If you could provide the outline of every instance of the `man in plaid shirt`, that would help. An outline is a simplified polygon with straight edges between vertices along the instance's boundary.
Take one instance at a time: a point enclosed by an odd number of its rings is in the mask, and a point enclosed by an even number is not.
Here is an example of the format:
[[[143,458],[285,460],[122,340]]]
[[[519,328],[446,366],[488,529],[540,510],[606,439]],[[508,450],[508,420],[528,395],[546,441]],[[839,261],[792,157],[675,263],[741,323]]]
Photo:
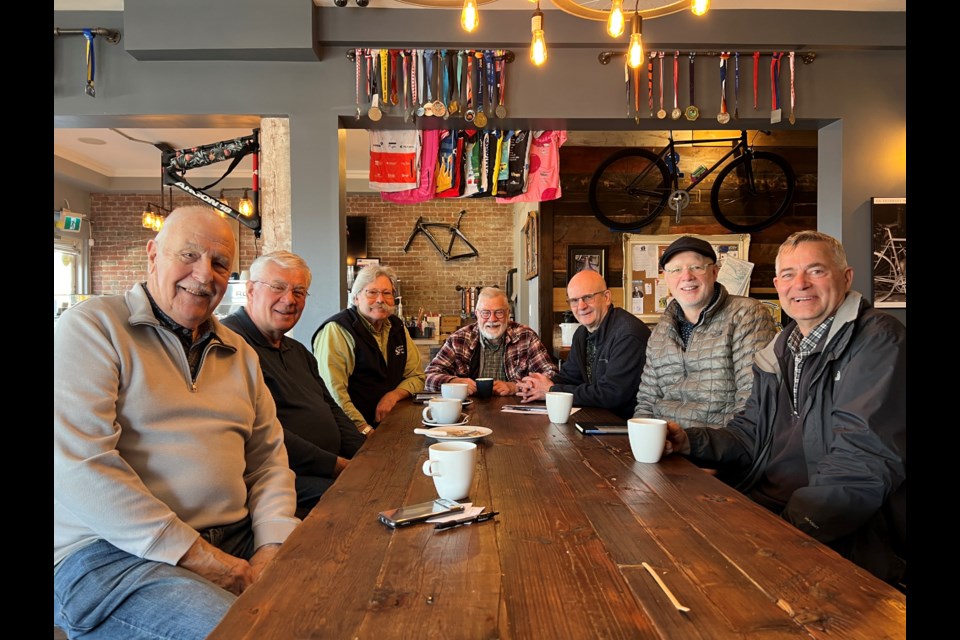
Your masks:
[[[486,287],[479,292],[476,308],[477,322],[459,329],[448,337],[441,349],[426,369],[426,392],[438,392],[443,383],[466,383],[471,395],[477,392],[477,378],[492,378],[494,395],[517,395],[517,382],[529,373],[539,372],[551,378],[558,374],[556,366],[537,334],[531,328],[509,320],[509,304],[505,294],[498,288]]]

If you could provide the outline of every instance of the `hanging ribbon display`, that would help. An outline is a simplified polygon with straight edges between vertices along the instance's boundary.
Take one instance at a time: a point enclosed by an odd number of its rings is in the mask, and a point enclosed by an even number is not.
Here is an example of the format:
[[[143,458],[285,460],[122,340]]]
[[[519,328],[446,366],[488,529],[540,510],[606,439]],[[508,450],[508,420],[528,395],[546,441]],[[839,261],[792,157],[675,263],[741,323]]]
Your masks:
[[[91,97],[95,97],[95,89],[94,85],[95,71],[95,55],[94,40],[96,36],[91,29],[82,29],[85,40],[86,78],[84,90],[86,95]]]

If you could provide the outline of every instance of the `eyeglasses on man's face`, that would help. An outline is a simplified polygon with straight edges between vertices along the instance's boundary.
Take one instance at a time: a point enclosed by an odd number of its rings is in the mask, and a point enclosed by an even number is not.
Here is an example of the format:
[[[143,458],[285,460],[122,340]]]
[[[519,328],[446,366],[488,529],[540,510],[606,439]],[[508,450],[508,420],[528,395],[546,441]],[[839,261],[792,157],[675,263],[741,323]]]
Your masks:
[[[586,294],[582,296],[573,298],[568,298],[567,301],[571,307],[577,307],[582,300],[586,304],[590,304],[593,300],[595,296],[601,295],[607,291],[606,289],[590,294]]]
[[[504,309],[488,310],[478,310],[477,315],[484,320],[488,320],[492,316],[499,320],[501,320],[507,317],[508,311]]]
[[[376,301],[381,295],[384,301],[392,301],[395,297],[393,290],[383,290],[383,291],[367,289],[363,289],[362,292],[365,298],[369,301]]]
[[[688,270],[692,275],[699,275],[704,274],[708,267],[713,266],[713,263],[688,265],[680,267],[664,268],[664,272],[669,275],[673,276],[681,274],[684,270]]]
[[[292,292],[293,297],[298,300],[305,300],[309,294],[305,286],[291,286],[290,284],[278,281],[271,283],[263,281],[252,281],[255,283],[264,285],[268,287],[276,294],[281,296],[285,295],[288,291]]]

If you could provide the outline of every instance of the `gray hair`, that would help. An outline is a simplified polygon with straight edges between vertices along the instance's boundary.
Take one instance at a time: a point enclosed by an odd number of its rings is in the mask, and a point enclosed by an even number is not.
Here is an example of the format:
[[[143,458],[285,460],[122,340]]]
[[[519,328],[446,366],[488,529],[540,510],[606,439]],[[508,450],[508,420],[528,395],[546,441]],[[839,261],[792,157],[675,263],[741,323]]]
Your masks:
[[[357,307],[355,301],[362,291],[380,277],[385,275],[390,281],[392,290],[396,296],[398,279],[392,268],[377,264],[370,264],[359,271],[356,275],[350,294],[348,305],[351,308]]]
[[[312,280],[311,270],[303,259],[298,255],[287,251],[279,250],[261,256],[255,259],[249,268],[251,280],[261,280],[262,274],[268,264],[273,264],[285,270],[297,270],[303,272],[306,277],[306,285],[308,289]]]
[[[821,242],[826,244],[831,252],[834,263],[840,270],[844,270],[848,268],[847,258],[843,247],[840,242],[833,237],[822,232],[811,230],[806,230],[793,233],[779,247],[775,261],[775,273],[779,273],[779,267],[780,257],[783,251],[787,249],[794,249],[803,242]]]
[[[480,300],[488,300],[502,297],[509,307],[509,300],[505,292],[501,289],[497,287],[483,287],[478,294],[477,303],[479,304]]]

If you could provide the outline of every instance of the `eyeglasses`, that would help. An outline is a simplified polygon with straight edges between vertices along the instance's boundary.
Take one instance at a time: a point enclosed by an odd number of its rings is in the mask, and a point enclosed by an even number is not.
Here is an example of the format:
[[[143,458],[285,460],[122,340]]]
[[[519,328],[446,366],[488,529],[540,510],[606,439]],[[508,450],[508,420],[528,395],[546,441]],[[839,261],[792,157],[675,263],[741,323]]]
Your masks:
[[[497,309],[495,310],[481,310],[477,311],[477,315],[481,318],[485,320],[489,319],[493,315],[497,319],[502,320],[508,315],[508,311],[504,309]]]
[[[378,297],[382,296],[385,301],[389,300],[393,300],[395,296],[392,290],[385,290],[381,291],[364,289],[362,292],[368,301],[375,301]]]
[[[263,281],[252,281],[255,283],[264,285],[270,288],[275,293],[279,295],[285,295],[288,291],[292,291],[294,298],[298,300],[304,300],[309,294],[306,288],[301,286],[292,286],[287,283],[278,283],[280,282],[271,283]]]
[[[577,307],[582,300],[586,304],[590,304],[595,296],[600,295],[606,292],[608,290],[604,289],[604,290],[574,298],[568,298],[567,301],[571,307]]]
[[[704,265],[689,265],[682,267],[668,268],[664,268],[664,272],[670,275],[678,275],[686,269],[692,274],[697,275],[703,274],[709,266],[713,266],[714,263],[709,263]]]

